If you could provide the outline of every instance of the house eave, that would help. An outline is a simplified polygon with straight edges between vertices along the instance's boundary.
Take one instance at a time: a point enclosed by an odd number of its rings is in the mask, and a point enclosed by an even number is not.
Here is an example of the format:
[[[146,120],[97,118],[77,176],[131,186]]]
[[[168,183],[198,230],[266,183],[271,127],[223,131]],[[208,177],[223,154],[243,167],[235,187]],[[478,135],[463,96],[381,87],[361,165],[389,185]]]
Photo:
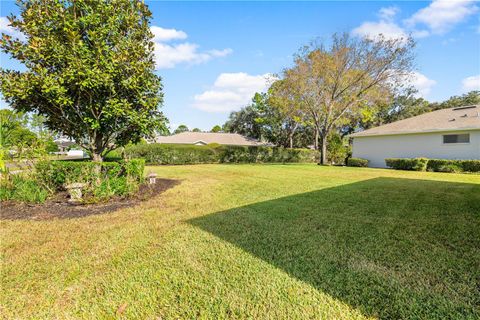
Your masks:
[[[353,138],[370,137],[375,136],[382,136],[405,135],[424,134],[431,133],[450,132],[473,131],[480,131],[480,127],[468,127],[464,128],[451,128],[445,129],[447,128],[437,129],[417,131],[405,131],[399,132],[377,133],[369,133],[363,134],[363,132],[354,133],[350,135],[348,135],[348,137]]]

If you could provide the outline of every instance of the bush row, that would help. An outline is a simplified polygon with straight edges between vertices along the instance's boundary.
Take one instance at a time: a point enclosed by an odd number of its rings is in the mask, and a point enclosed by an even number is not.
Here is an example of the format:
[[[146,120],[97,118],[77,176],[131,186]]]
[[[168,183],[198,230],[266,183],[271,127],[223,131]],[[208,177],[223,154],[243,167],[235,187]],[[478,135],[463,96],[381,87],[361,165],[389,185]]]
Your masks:
[[[394,169],[405,170],[424,171],[447,172],[480,172],[480,160],[458,160],[438,159],[416,158],[390,158],[385,160],[387,166]]]
[[[318,151],[306,149],[289,149],[278,147],[252,146],[228,146],[215,144],[203,146],[163,144],[142,144],[140,145],[130,146],[125,149],[125,156],[128,158],[144,158],[147,164],[171,164],[175,165],[186,164],[217,163],[266,163],[313,162],[318,161]]]
[[[424,158],[386,158],[385,161],[386,165],[391,168],[399,170],[425,171],[427,167],[428,159]]]
[[[367,167],[368,165],[368,160],[360,158],[349,158],[347,161],[347,166],[354,167]]]

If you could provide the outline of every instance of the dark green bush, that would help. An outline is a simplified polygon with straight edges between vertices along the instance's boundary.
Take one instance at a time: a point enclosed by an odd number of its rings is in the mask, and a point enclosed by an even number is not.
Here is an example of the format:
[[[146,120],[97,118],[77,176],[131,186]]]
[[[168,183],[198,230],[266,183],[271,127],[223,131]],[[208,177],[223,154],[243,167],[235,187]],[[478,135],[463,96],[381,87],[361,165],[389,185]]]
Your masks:
[[[367,167],[368,165],[368,160],[360,158],[349,158],[347,161],[347,166],[354,167]]]
[[[427,167],[428,159],[424,158],[386,158],[385,161],[387,166],[394,169],[401,170],[402,170],[425,171]]]
[[[480,160],[461,160],[439,159],[429,159],[427,166],[427,170],[431,171],[442,172],[480,172]]]
[[[12,175],[8,174],[3,174],[0,180],[0,200],[4,201],[7,200],[12,200],[25,202],[32,203],[43,203],[51,193],[44,186],[39,183],[32,177],[26,176],[19,174]]]
[[[173,165],[186,164],[217,163],[276,163],[299,162],[313,162],[318,161],[318,151],[305,149],[290,149],[273,147],[257,146],[228,146],[215,144],[203,146],[163,144],[149,144],[147,145],[140,145],[130,146],[125,149],[125,155],[129,158],[144,158],[147,164],[175,164]]]
[[[67,184],[80,182],[87,185],[85,189],[86,195],[94,198],[103,199],[115,195],[125,196],[137,190],[140,184],[143,180],[143,174],[145,161],[142,159],[133,159],[129,161],[109,162],[100,163],[81,161],[41,161],[37,163],[35,167],[37,180],[41,183],[50,188],[56,190],[63,190]]]

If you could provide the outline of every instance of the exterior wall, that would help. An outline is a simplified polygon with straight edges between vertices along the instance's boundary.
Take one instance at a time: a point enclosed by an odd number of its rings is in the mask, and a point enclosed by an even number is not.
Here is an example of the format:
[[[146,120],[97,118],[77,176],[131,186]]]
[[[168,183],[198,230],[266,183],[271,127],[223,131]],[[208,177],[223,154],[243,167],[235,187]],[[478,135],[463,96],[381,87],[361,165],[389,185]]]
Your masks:
[[[378,136],[353,137],[353,157],[363,158],[369,160],[369,167],[386,167],[384,158],[411,158],[420,157],[442,159],[480,159],[480,130],[465,131],[411,134],[400,135]],[[464,144],[443,144],[443,134],[456,134],[470,133],[470,143]]]

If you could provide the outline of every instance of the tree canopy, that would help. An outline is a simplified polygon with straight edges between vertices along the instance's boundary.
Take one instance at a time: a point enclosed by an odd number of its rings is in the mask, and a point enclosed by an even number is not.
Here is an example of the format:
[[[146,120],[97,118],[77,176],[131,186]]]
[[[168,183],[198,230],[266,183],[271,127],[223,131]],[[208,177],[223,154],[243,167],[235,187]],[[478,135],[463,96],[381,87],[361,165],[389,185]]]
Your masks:
[[[17,111],[31,112],[45,117],[45,126],[51,130],[72,138],[81,146],[91,152],[94,160],[100,161],[108,151],[131,142],[137,142],[143,137],[165,129],[165,119],[159,108],[163,101],[161,78],[154,73],[155,65],[153,53],[154,46],[149,25],[152,15],[144,2],[133,0],[101,1],[75,0],[54,1],[18,1],[22,17],[9,17],[10,25],[25,34],[25,41],[3,34],[0,43],[1,50],[22,63],[27,71],[1,70],[1,91],[6,101]]]

